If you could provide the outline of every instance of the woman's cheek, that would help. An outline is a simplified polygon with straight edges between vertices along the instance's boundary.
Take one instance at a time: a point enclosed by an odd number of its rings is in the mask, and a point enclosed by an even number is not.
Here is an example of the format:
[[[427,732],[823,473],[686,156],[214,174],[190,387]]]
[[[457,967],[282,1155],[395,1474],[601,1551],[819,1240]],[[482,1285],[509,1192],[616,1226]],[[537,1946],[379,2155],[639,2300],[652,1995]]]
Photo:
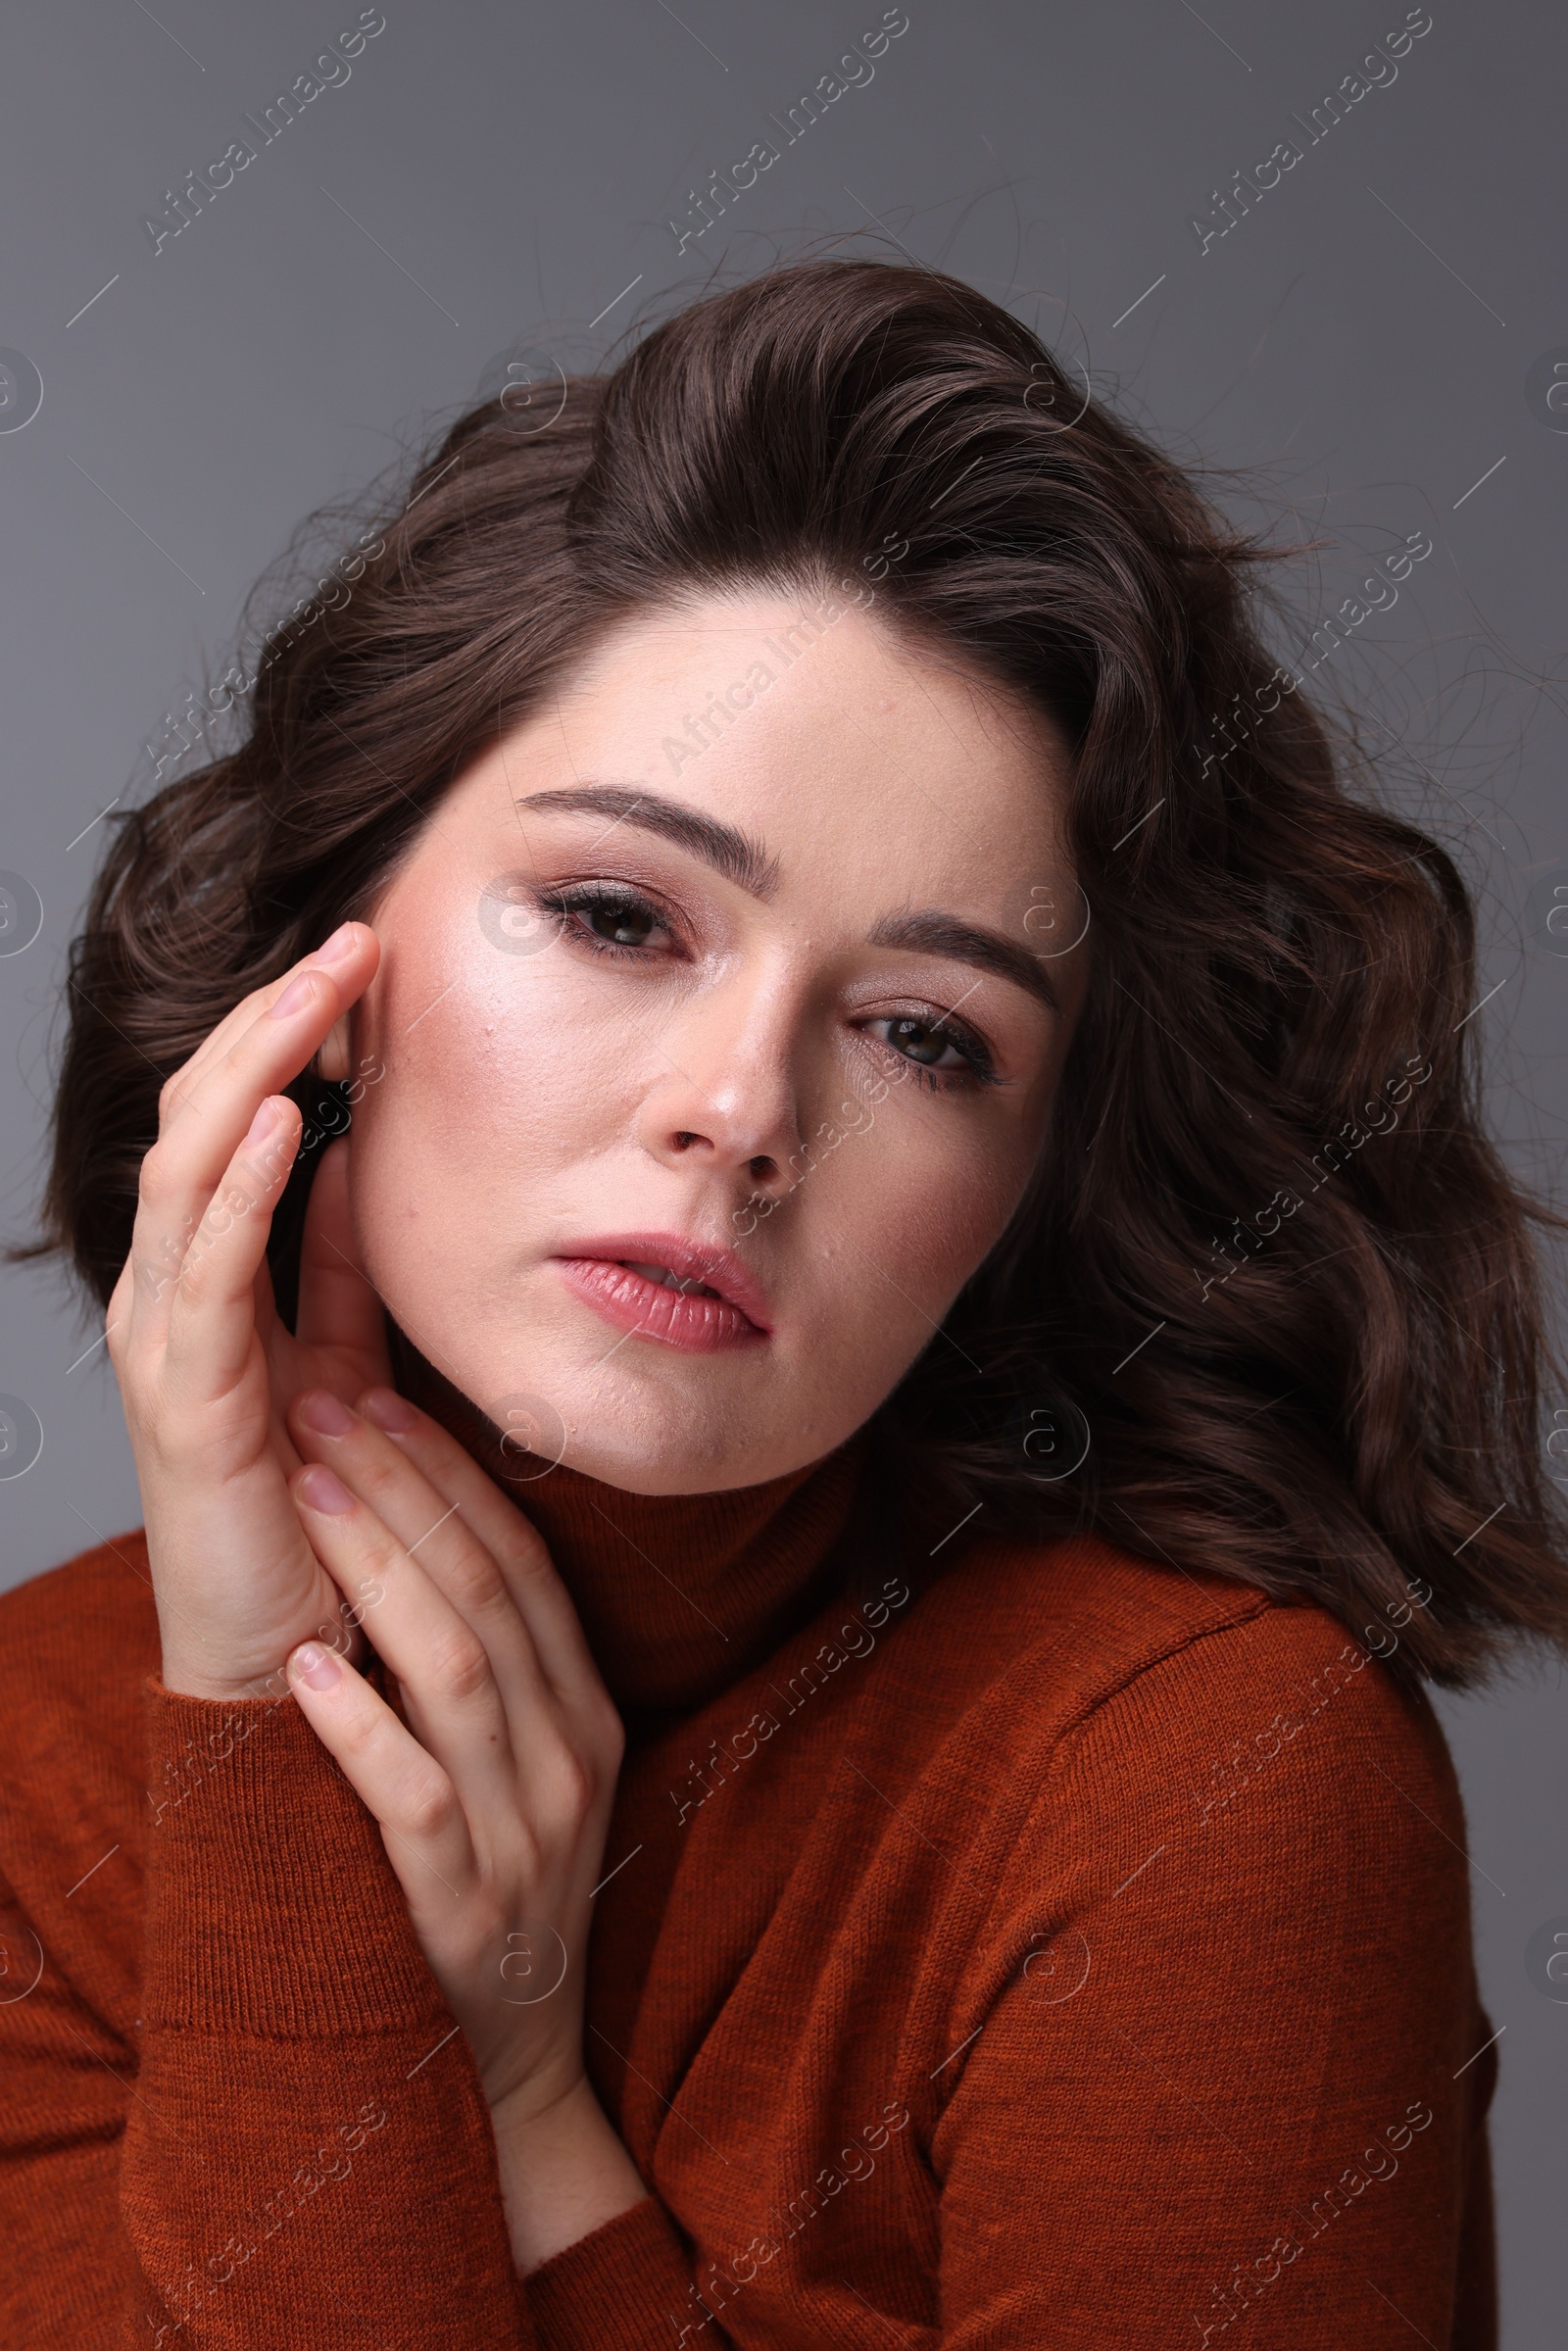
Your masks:
[[[503,1247],[526,1220],[524,1202],[530,1180],[576,1162],[602,1144],[626,1063],[624,1029],[593,992],[573,989],[563,958],[549,953],[498,973],[492,955],[468,954],[454,974],[438,957],[402,960],[365,1026],[365,1049],[381,1053],[388,1074],[355,1111],[357,1200],[381,1236],[420,1221],[420,1246],[470,1259],[478,1237],[490,1233]]]
[[[913,1304],[922,1337],[930,1335],[926,1316],[938,1321],[1003,1232],[1021,1195],[1031,1161],[1022,1142],[970,1099],[912,1095],[906,1101],[894,1087],[869,1133],[850,1135],[808,1181],[822,1186],[820,1214],[849,1240],[858,1258],[896,1285]],[[884,1315],[889,1293],[874,1279],[866,1287],[866,1310]]]
[[[522,1116],[536,1138],[552,1137],[564,1150],[588,1123],[601,1124],[604,1108],[625,1085],[628,1065],[628,1022],[612,992],[594,985],[572,969],[558,947],[477,996],[470,1014],[473,1082],[496,1089],[510,1115]]]
[[[526,1139],[551,1158],[551,1138],[568,1150],[573,1132],[590,1118],[596,1122],[627,1071],[627,1009],[621,993],[580,962],[556,931],[523,929],[518,942],[503,931],[501,946],[478,924],[455,932],[447,925],[435,953],[399,974],[398,1015],[414,1024],[404,1033],[411,1048],[425,1044],[417,1058],[436,1061],[435,1077],[446,1096],[448,1125],[455,1083],[464,1086],[464,1133],[501,1132],[511,1148]]]
[[[813,1396],[826,1415],[842,1422],[844,1435],[877,1408],[922,1352],[957,1294],[1004,1229],[1021,1187],[1001,1172],[995,1134],[954,1131],[968,1103],[926,1099],[905,1110],[894,1088],[869,1133],[849,1136],[782,1204],[779,1216],[760,1228],[755,1248],[767,1236],[778,1261],[811,1271],[796,1337],[804,1348]],[[780,1230],[794,1214],[801,1219],[793,1237]]]

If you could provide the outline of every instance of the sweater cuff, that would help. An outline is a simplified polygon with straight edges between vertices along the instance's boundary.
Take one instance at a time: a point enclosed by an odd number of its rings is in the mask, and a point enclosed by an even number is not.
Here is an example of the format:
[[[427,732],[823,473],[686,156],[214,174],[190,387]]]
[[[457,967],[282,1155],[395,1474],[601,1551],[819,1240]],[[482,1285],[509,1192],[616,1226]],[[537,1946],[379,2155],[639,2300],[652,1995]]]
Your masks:
[[[444,2016],[444,2004],[409,1922],[405,1893],[389,1862],[378,1825],[290,1696],[224,1702],[171,1692],[154,1674],[144,1682],[153,1824],[148,1838],[144,2004],[147,2025],[304,2038],[393,2030]]]
[[[651,2194],[556,2254],[522,2279],[523,2297],[541,2351],[602,2351],[612,2342],[618,2351],[669,2351],[685,2338],[698,2341],[708,2314],[696,2295],[691,2261],[683,2240],[664,2204]]]

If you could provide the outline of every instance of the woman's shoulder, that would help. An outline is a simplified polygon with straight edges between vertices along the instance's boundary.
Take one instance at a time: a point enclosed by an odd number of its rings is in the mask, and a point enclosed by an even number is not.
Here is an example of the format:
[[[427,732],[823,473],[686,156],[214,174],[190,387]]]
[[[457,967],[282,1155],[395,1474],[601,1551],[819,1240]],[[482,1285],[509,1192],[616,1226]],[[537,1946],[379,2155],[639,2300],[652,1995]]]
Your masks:
[[[955,2046],[1029,1952],[1059,1929],[1128,1979],[1156,1952],[1213,2016],[1235,2019],[1289,1994],[1298,2025],[1320,2035],[1399,1982],[1397,2033],[1405,2048],[1417,2012],[1455,2074],[1487,2038],[1475,1991],[1463,1803],[1443,1729],[1423,1686],[1397,1674],[1397,1625],[1359,1639],[1328,1610],[1208,1574],[1151,1563],[1094,1538],[1051,1545],[980,1545],[910,1613],[910,1631],[928,1600],[924,1690],[900,1692],[938,1705],[942,1661],[962,1654],[965,1623],[985,1626],[997,1669],[967,1687],[925,1757],[932,1842],[960,1834],[977,1915],[954,1944],[961,1954],[950,2022]],[[1062,1943],[1035,1971],[1045,1979],[1068,1946]],[[1477,2070],[1477,2096],[1490,2092],[1490,2067]]]
[[[924,1621],[917,1645],[942,1666],[964,1731],[1007,1751],[1023,1785],[1115,1788],[1121,1804],[1178,1786],[1198,1825],[1337,1791],[1322,1832],[1354,1836],[1359,1797],[1381,1813],[1406,1790],[1454,1836],[1463,1836],[1459,1792],[1444,1735],[1424,1689],[1391,1668],[1424,1586],[1356,1632],[1310,1599],[1275,1596],[1228,1577],[1143,1558],[1096,1533],[1047,1543],[980,1542],[922,1594],[909,1628]]]
[[[44,1761],[57,1774],[66,1755],[111,1757],[144,1776],[142,1691],[146,1677],[159,1669],[160,1649],[158,1624],[143,1529],[113,1537],[0,1594],[0,1745],[8,1779],[24,1778]]]
[[[36,1945],[74,1997],[129,2042],[134,2036],[145,1845],[151,1821],[144,1687],[161,1662],[158,1626],[143,1536],[139,1529],[113,1538],[0,1595],[0,1903],[23,1951]]]

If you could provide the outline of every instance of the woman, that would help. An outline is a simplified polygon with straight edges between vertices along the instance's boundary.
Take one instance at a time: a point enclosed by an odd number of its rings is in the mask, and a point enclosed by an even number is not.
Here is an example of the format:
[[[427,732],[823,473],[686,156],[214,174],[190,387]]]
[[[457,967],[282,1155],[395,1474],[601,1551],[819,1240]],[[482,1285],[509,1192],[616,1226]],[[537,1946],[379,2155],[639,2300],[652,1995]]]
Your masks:
[[[1478,1125],[1469,901],[1439,847],[1345,788],[1325,726],[1255,630],[1248,545],[999,308],[930,271],[832,261],[783,269],[672,318],[612,375],[486,402],[457,423],[392,515],[270,637],[236,747],[124,819],[75,951],[47,1232],[97,1291],[135,1452],[146,1522],[4,1600],[11,1961],[4,2160],[11,2340],[506,2346],[1157,2344],[1494,2341],[1486,2113],[1496,2056],[1474,1985],[1459,1795],[1424,1683],[1473,1684],[1513,1638],[1568,1635],[1563,1573],[1533,1429],[1544,1348],[1528,1216]]]

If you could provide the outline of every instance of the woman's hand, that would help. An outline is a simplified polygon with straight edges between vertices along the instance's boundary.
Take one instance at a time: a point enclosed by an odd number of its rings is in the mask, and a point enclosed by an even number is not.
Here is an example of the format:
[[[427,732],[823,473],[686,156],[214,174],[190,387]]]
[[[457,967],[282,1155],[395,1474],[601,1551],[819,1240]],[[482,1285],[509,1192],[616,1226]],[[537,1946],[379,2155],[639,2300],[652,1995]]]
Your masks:
[[[331,1146],[314,1179],[304,1236],[297,1337],[276,1315],[265,1250],[271,1219],[301,1137],[300,1109],[277,1091],[300,1073],[375,972],[380,948],[368,926],[351,922],[284,977],[243,999],[161,1091],[159,1137],[143,1160],[131,1249],[106,1312],[108,1347],[120,1385],[141,1491],[167,1688],[213,1699],[257,1695],[276,1677],[289,1650],[313,1633],[349,1646],[337,1589],[313,1552],[287,1488],[299,1461],[283,1426],[284,1407],[301,1389],[318,1386],[345,1396],[389,1376],[382,1306],[359,1265],[347,1210],[347,1147]]]
[[[624,1745],[623,1726],[597,1671],[571,1601],[537,1533],[448,1431],[384,1386],[363,1395],[355,1411],[324,1390],[294,1398],[287,1423],[305,1466],[289,1487],[316,1554],[363,1622],[396,1685],[401,1717],[360,1674],[313,1641],[289,1657],[289,1681],[303,1712],[378,1822],[423,1953],[469,2043],[498,2129],[529,2131],[557,2110],[593,2104],[583,2066],[584,1964],[592,1903]],[[613,2211],[645,2192],[612,2134],[627,2187]]]

